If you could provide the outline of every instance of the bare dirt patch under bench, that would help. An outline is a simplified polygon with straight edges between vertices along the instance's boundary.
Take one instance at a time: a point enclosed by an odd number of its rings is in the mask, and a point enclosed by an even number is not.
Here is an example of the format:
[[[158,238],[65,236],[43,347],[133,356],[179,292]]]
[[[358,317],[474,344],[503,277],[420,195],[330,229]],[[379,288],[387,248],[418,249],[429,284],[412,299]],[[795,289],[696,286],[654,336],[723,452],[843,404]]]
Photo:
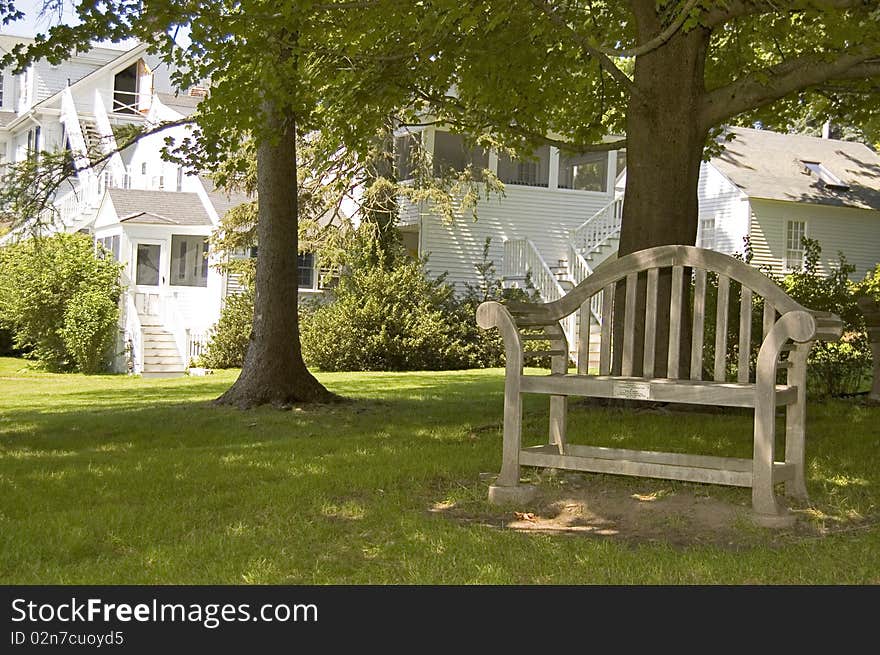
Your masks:
[[[792,507],[799,520],[794,527],[786,530],[767,530],[756,527],[751,520],[750,496],[747,490],[723,489],[711,486],[656,480],[546,471],[539,476],[537,497],[527,505],[494,507],[447,504],[439,503],[432,511],[460,521],[527,533],[603,538],[634,543],[663,543],[676,547],[708,545],[735,549],[792,539],[821,538],[833,532],[859,529],[863,521],[840,521],[814,508]]]

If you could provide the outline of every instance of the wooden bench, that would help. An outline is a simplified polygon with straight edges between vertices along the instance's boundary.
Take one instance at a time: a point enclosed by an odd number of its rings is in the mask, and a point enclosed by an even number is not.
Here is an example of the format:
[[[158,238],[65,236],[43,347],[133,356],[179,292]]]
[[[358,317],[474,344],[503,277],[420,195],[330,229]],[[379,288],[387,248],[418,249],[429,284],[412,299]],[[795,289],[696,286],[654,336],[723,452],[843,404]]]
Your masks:
[[[873,377],[872,386],[868,396],[869,400],[873,402],[880,402],[880,304],[868,295],[862,295],[857,300],[857,304],[865,318],[868,336],[872,355],[873,365]]]
[[[786,493],[805,500],[804,447],[807,357],[814,339],[838,340],[843,322],[834,314],[811,311],[801,306],[758,270],[728,255],[688,246],[664,246],[637,252],[606,263],[558,301],[544,304],[481,303],[476,320],[482,329],[498,328],[503,336],[506,356],[504,411],[503,461],[500,475],[489,490],[490,502],[524,502],[531,498],[536,489],[520,482],[520,465],[751,487],[756,522],[771,527],[791,525],[795,518],[777,498],[773,487],[784,482]],[[618,449],[568,444],[566,438],[567,399],[571,396],[624,399],[754,408],[753,458],[749,459]],[[525,393],[550,395],[549,445],[522,448],[522,397]],[[591,298],[602,293],[599,374],[588,371]],[[560,320],[579,312],[577,373],[569,373],[569,346]],[[740,310],[736,354],[728,355],[728,307],[738,296]],[[786,407],[784,461],[775,460],[776,410],[780,406]],[[551,357],[550,374],[524,374],[523,361],[531,356]],[[717,309],[714,317],[706,317],[708,273],[717,276]],[[714,324],[714,361],[704,366],[704,331]],[[762,339],[752,339],[752,307],[760,307],[763,298]],[[539,340],[550,343],[549,350],[524,352],[524,343]],[[658,316],[668,316],[668,340],[658,328]],[[737,362],[736,381],[728,380],[728,363]],[[757,355],[756,374],[749,374],[754,351]],[[777,373],[784,370],[784,384],[777,384]]]

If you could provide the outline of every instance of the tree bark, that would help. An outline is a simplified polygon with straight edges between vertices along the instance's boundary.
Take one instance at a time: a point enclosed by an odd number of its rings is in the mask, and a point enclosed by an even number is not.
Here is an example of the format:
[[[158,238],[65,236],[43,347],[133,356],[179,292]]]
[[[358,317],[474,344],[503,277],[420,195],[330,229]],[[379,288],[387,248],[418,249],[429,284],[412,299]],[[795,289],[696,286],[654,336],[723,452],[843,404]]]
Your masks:
[[[295,116],[281,116],[273,107],[266,110],[268,126],[279,136],[276,140],[262,139],[257,148],[257,178],[259,209],[257,230],[258,246],[253,327],[241,374],[231,388],[215,401],[219,404],[236,406],[243,409],[268,404],[278,407],[287,407],[296,403],[328,402],[340,399],[330,392],[308,371],[302,358],[298,324],[298,195]]]
[[[627,177],[618,256],[661,245],[676,244],[694,245],[696,239],[698,222],[698,183],[703,150],[710,128],[699,119],[705,96],[704,68],[710,33],[700,27],[688,31],[679,31],[664,44],[636,59],[633,82],[636,90],[629,103],[627,121]],[[658,288],[658,317],[655,358],[657,375],[666,375],[669,318],[668,313],[671,284],[671,270],[661,270]],[[641,38],[645,40],[663,28],[655,11],[655,2],[641,1],[633,3]],[[614,345],[622,344],[623,309],[625,300],[625,287],[621,282],[615,294],[615,306],[621,309],[619,320],[615,316]],[[637,318],[634,360],[637,364],[635,373],[640,375],[643,350],[644,321]],[[643,275],[638,284],[637,316],[644,316],[646,283]],[[682,352],[690,352],[690,320],[682,320]],[[623,348],[615,347],[613,370],[619,371]],[[685,275],[685,292],[689,283],[689,276]]]

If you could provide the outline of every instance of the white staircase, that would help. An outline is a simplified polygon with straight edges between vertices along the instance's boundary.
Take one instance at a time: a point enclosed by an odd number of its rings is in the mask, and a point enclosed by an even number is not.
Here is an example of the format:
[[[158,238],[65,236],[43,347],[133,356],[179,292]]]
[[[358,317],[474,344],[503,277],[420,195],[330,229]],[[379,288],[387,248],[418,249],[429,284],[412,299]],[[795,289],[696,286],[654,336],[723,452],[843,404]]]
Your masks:
[[[184,375],[186,371],[186,364],[179,351],[174,334],[166,329],[156,317],[140,314],[140,320],[142,328],[143,350],[143,358],[142,377],[176,377]]]
[[[611,202],[569,233],[568,239],[567,256],[551,265],[545,261],[532,241],[528,239],[511,239],[504,242],[503,280],[507,286],[521,286],[528,276],[544,302],[551,302],[559,298],[590,275],[597,266],[617,253],[623,209],[623,195],[619,192]],[[598,333],[601,321],[601,299],[597,294],[591,302],[591,331],[589,368],[598,367],[599,343]],[[572,359],[576,359],[577,313],[567,319],[564,327],[569,344]]]

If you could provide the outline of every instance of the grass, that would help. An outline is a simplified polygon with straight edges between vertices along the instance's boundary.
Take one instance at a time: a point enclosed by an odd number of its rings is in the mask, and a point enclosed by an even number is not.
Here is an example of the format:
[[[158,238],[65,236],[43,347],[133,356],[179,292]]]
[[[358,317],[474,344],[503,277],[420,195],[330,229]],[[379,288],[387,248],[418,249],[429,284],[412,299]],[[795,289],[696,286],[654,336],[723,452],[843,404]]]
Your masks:
[[[27,370],[25,361],[0,357],[0,584],[263,584],[388,583],[593,584],[880,583],[880,410],[845,401],[811,404],[808,422],[809,489],[816,505],[808,514],[825,532],[775,534],[740,525],[743,538],[736,546],[526,533],[492,527],[506,516],[484,502],[489,473],[498,472],[501,447],[502,374],[499,370],[451,372],[320,374],[321,381],[354,403],[281,412],[267,409],[242,412],[209,404],[235,379],[234,370],[202,378],[151,380],[118,376],[57,375]],[[750,418],[746,415],[665,414],[579,407],[572,410],[570,420],[575,442],[595,434],[599,444],[749,456]],[[745,507],[749,490],[663,482],[662,489],[698,491]],[[545,400],[528,397],[526,426],[534,435],[546,431]],[[454,505],[467,515],[488,520],[462,520],[431,509]],[[606,485],[635,485],[627,479],[590,477]]]

